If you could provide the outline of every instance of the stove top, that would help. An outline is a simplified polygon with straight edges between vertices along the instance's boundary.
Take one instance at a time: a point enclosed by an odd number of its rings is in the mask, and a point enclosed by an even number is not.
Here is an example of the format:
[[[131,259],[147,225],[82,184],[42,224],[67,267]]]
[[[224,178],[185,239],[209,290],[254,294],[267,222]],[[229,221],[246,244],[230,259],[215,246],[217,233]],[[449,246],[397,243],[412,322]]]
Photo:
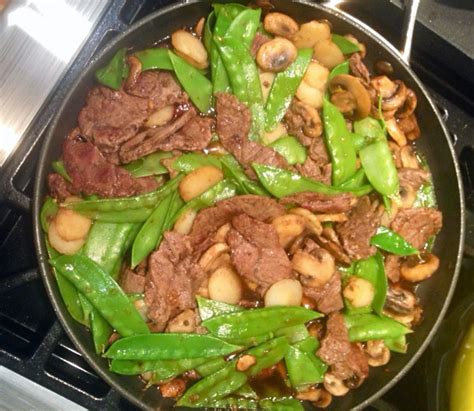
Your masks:
[[[22,138],[22,143],[0,168],[0,364],[88,409],[135,410],[134,406],[122,398],[95,374],[69,340],[58,322],[45,291],[38,271],[32,233],[31,202],[35,169],[40,147],[48,124],[74,80],[96,51],[135,21],[172,1],[166,0],[106,0],[102,16],[46,104],[40,111]],[[422,4],[419,20],[416,27],[412,63],[413,68],[428,87],[439,107],[450,131],[462,169],[469,216],[474,210],[474,140],[471,135],[474,125],[474,81],[472,77],[474,46],[473,40],[466,41],[465,35],[473,32],[474,11],[470,1],[425,0]],[[422,411],[436,409],[428,398],[433,397],[433,386],[429,385],[438,366],[431,366],[438,344],[436,339],[417,364],[400,382],[370,409],[395,410],[416,409]],[[399,1],[369,2],[361,0],[344,2],[332,0],[339,7],[369,24],[397,45],[402,15]],[[449,312],[454,313],[460,310],[458,302],[472,296],[474,261],[465,257],[458,287]],[[467,238],[474,239],[472,225],[468,227]],[[474,257],[474,249],[467,243],[466,252]],[[456,20],[446,18],[454,15]]]

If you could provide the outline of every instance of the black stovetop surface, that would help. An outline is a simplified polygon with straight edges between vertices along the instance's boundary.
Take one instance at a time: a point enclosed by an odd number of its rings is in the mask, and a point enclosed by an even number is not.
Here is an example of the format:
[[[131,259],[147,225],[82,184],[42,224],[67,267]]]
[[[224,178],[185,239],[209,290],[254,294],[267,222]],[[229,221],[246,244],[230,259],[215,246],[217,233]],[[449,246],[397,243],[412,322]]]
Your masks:
[[[168,0],[112,0],[108,10],[43,110],[28,131],[23,143],[0,171],[0,364],[52,390],[89,409],[135,410],[134,406],[122,398],[95,374],[66,336],[54,313],[45,291],[38,271],[32,231],[31,202],[36,164],[42,140],[49,122],[74,80],[97,50],[133,22],[172,1]],[[473,66],[474,42],[459,41],[459,26],[464,21],[446,19],[442,12],[457,15],[464,6],[470,23],[474,18],[470,0],[450,2],[442,0],[428,0],[434,7],[421,7],[422,16],[416,28],[412,67],[429,88],[443,115],[452,136],[463,172],[468,212],[474,211],[474,139],[470,133],[474,128],[474,80],[466,75],[466,69]],[[407,375],[375,405],[380,410],[398,410],[415,409],[420,411],[437,409],[433,402],[436,390],[432,383],[437,377],[440,339],[446,338],[441,334]],[[346,3],[340,7],[373,26],[396,45],[401,25],[401,12],[397,2],[380,2],[359,0]],[[474,287],[474,260],[465,258],[450,313],[459,315],[459,302],[470,296]],[[468,227],[468,236],[472,237],[472,227]],[[466,26],[466,33],[472,33],[472,28]]]

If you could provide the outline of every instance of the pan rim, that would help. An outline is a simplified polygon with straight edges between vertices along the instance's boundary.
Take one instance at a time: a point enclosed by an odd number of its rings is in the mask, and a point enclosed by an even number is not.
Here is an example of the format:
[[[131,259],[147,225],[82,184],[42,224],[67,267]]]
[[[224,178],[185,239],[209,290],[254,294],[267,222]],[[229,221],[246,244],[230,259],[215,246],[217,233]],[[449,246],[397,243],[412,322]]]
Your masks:
[[[149,15],[133,24],[126,30],[114,38],[90,61],[71,87],[50,124],[39,155],[34,187],[33,200],[33,227],[35,247],[41,276],[54,310],[64,330],[73,343],[77,347],[88,363],[109,386],[116,390],[128,400],[143,409],[152,409],[147,403],[133,395],[121,384],[117,384],[107,372],[98,364],[96,355],[90,355],[72,328],[67,324],[66,315],[58,301],[54,298],[53,285],[51,270],[49,266],[43,235],[39,220],[42,197],[40,189],[45,182],[39,177],[46,173],[48,167],[45,162],[58,122],[72,95],[85,75],[90,75],[90,71],[95,62],[102,59],[106,54],[115,48],[117,43],[150,22],[174,10],[191,4],[202,3],[201,0],[185,0],[165,7]],[[441,127],[454,165],[459,195],[460,227],[459,242],[453,274],[449,290],[439,315],[425,339],[418,349],[394,377],[375,393],[358,404],[354,405],[351,409],[355,410],[362,409],[383,395],[397,383],[410,370],[426,349],[438,330],[451,301],[459,274],[463,254],[465,234],[465,210],[464,195],[459,164],[447,129],[438,110],[426,88],[411,68],[402,58],[398,50],[387,40],[369,26],[345,12],[311,2],[307,0],[291,0],[292,3],[299,3],[328,13],[364,31],[401,63],[404,68],[426,97],[430,107]]]

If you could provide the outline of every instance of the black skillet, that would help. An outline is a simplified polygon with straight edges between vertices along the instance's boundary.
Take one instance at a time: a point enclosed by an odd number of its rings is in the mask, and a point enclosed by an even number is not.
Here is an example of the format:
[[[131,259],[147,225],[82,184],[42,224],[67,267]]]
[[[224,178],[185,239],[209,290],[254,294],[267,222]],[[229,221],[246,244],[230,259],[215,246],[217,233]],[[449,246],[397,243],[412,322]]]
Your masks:
[[[457,280],[464,240],[464,206],[460,174],[446,128],[424,86],[394,48],[376,32],[345,14],[316,4],[302,1],[274,0],[275,9],[291,16],[302,23],[314,19],[329,19],[335,33],[352,33],[366,45],[368,53],[366,61],[370,69],[377,60],[385,60],[391,62],[394,68],[394,76],[404,81],[418,96],[417,116],[423,137],[417,142],[417,147],[427,160],[432,172],[439,207],[443,214],[443,228],[436,241],[434,252],[441,260],[439,271],[431,279],[419,285],[418,294],[424,308],[424,318],[413,334],[408,337],[409,349],[405,355],[394,354],[386,367],[371,369],[370,376],[362,386],[343,397],[334,399],[330,409],[346,410],[352,408],[362,408],[382,395],[400,379],[418,359],[434,335],[446,311]],[[124,397],[143,409],[171,409],[173,401],[161,399],[157,389],[151,388],[144,391],[144,385],[137,377],[123,377],[109,372],[107,362],[95,354],[89,332],[70,317],[62,301],[53,275],[47,262],[47,254],[39,220],[39,211],[46,193],[46,176],[51,170],[51,162],[60,156],[62,140],[76,124],[78,112],[84,104],[87,92],[94,84],[94,72],[108,61],[120,47],[143,49],[170,35],[173,31],[184,26],[192,26],[198,18],[209,14],[211,1],[196,1],[177,3],[150,15],[132,26],[107,46],[76,81],[50,126],[48,134],[43,144],[37,171],[34,196],[34,224],[35,240],[41,272],[49,297],[62,324],[72,341],[100,376]]]

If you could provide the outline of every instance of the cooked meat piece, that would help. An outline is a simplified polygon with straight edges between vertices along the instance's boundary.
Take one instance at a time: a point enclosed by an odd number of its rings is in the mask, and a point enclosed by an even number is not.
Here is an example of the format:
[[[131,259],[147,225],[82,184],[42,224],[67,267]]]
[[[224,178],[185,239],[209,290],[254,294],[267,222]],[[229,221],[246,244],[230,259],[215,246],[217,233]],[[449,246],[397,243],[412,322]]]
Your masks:
[[[360,78],[365,85],[370,85],[370,74],[368,69],[363,62],[361,57],[359,53],[353,53],[349,59],[349,64],[350,70],[354,76]]]
[[[120,145],[131,138],[136,134],[148,115],[149,109],[147,100],[132,96],[122,91],[115,91],[106,87],[100,86],[96,86],[88,93],[86,104],[79,113],[78,122],[82,135],[88,138],[102,151],[113,152],[117,151]]]
[[[225,93],[220,93],[217,97],[216,111],[217,113],[217,133],[222,144],[225,149],[236,157],[239,162],[243,165],[248,175],[254,177],[255,175],[251,167],[251,163],[258,163],[283,168],[288,167],[287,160],[278,153],[270,148],[261,145],[248,139],[251,122],[251,114],[247,107],[242,103],[233,95]]]
[[[258,32],[257,32],[252,42],[251,47],[251,54],[253,58],[255,58],[257,54],[258,51],[262,45],[271,40],[271,38],[265,35]]]
[[[86,195],[96,194],[102,197],[118,197],[135,195],[141,193],[152,191],[157,188],[158,184],[156,180],[152,177],[134,178],[128,171],[115,165],[108,163],[95,145],[83,138],[79,133],[79,129],[75,128],[69,135],[64,142],[63,147],[63,157],[66,170],[72,179],[72,183],[71,188],[74,193],[82,193]]]
[[[386,256],[384,264],[385,268],[385,272],[389,280],[393,283],[398,283],[400,279],[400,270],[401,260],[400,256],[390,254]]]
[[[351,260],[344,250],[339,241],[335,232],[332,228],[324,227],[322,235],[318,236],[313,236],[318,245],[331,253],[339,263],[346,265],[351,265]]]
[[[368,376],[368,363],[364,354],[360,355],[361,349],[355,344],[350,343],[347,329],[345,324],[343,315],[340,313],[334,313],[329,315],[326,325],[326,332],[321,342],[321,347],[316,353],[325,363],[331,366],[331,370],[337,378],[344,380],[350,379],[352,383],[355,378],[360,382]]]
[[[311,157],[307,157],[304,164],[300,164],[296,165],[296,168],[299,173],[304,176],[315,180],[327,185],[331,185],[331,180],[332,168],[331,164],[327,164],[324,166],[319,166]]]
[[[47,177],[48,190],[51,196],[60,202],[62,202],[68,197],[72,195],[70,190],[71,190],[70,184],[60,175],[56,173],[50,173]]]
[[[232,227],[227,236],[227,241],[231,250],[231,256],[232,262],[240,275],[258,285],[262,296],[268,287],[280,280],[287,278],[293,278],[291,264],[284,250],[280,244],[277,232],[271,224],[267,224],[252,218],[245,214],[242,214],[232,219]]]
[[[122,145],[119,152],[121,161],[127,163],[159,150],[160,146],[164,142],[179,130],[187,125],[189,121],[193,120],[196,116],[196,112],[193,108],[187,111],[186,111],[173,121],[165,125],[147,130],[140,133]]]
[[[356,197],[349,193],[344,193],[333,195],[329,195],[312,192],[304,192],[288,196],[281,199],[280,203],[285,205],[288,204],[295,204],[316,213],[340,213],[345,212],[351,209],[357,201]]]
[[[359,199],[358,204],[348,212],[348,220],[344,222],[336,224],[335,228],[342,245],[350,258],[357,260],[367,258],[373,255],[376,251],[375,247],[370,245],[369,241],[376,231],[380,223],[381,216],[377,208],[377,202],[371,202],[368,196]]]
[[[251,217],[260,221],[269,222],[275,218],[285,213],[285,208],[275,200],[267,197],[252,195],[242,195],[218,202],[216,206],[204,209],[198,214],[194,222],[190,236],[191,241],[194,247],[200,246],[210,239],[211,235],[219,228],[232,220],[232,218],[240,214],[246,214]]]
[[[188,97],[174,78],[172,74],[166,71],[146,71],[141,73],[134,85],[126,90],[129,94],[146,99],[150,110],[155,111],[166,106],[188,103]]]
[[[439,210],[432,208],[413,208],[409,209],[401,209],[397,214],[391,226],[391,228],[416,248],[421,249],[425,245],[428,240],[439,232],[442,226],[442,215]]]
[[[145,302],[148,307],[148,317],[154,323],[153,330],[163,330],[169,320],[184,310],[195,307],[195,293],[205,278],[205,274],[193,258],[191,246],[186,236],[173,232],[166,232],[158,250],[152,253],[148,260],[148,268],[145,286]]]
[[[419,169],[409,168],[400,168],[398,172],[400,187],[401,189],[417,191],[421,185],[429,180],[430,174],[428,171]]]
[[[122,271],[119,279],[119,283],[124,292],[128,294],[139,293],[143,293],[145,288],[145,277],[141,271],[137,270],[137,273],[129,267],[125,267]]]
[[[323,167],[330,163],[329,155],[326,148],[323,138],[314,138],[309,148],[308,154],[310,158],[314,161],[321,167]]]
[[[323,287],[315,287],[305,286],[303,291],[306,296],[314,300],[316,304],[317,310],[325,314],[329,314],[333,312],[341,310],[344,306],[341,291],[341,275],[337,270]]]

